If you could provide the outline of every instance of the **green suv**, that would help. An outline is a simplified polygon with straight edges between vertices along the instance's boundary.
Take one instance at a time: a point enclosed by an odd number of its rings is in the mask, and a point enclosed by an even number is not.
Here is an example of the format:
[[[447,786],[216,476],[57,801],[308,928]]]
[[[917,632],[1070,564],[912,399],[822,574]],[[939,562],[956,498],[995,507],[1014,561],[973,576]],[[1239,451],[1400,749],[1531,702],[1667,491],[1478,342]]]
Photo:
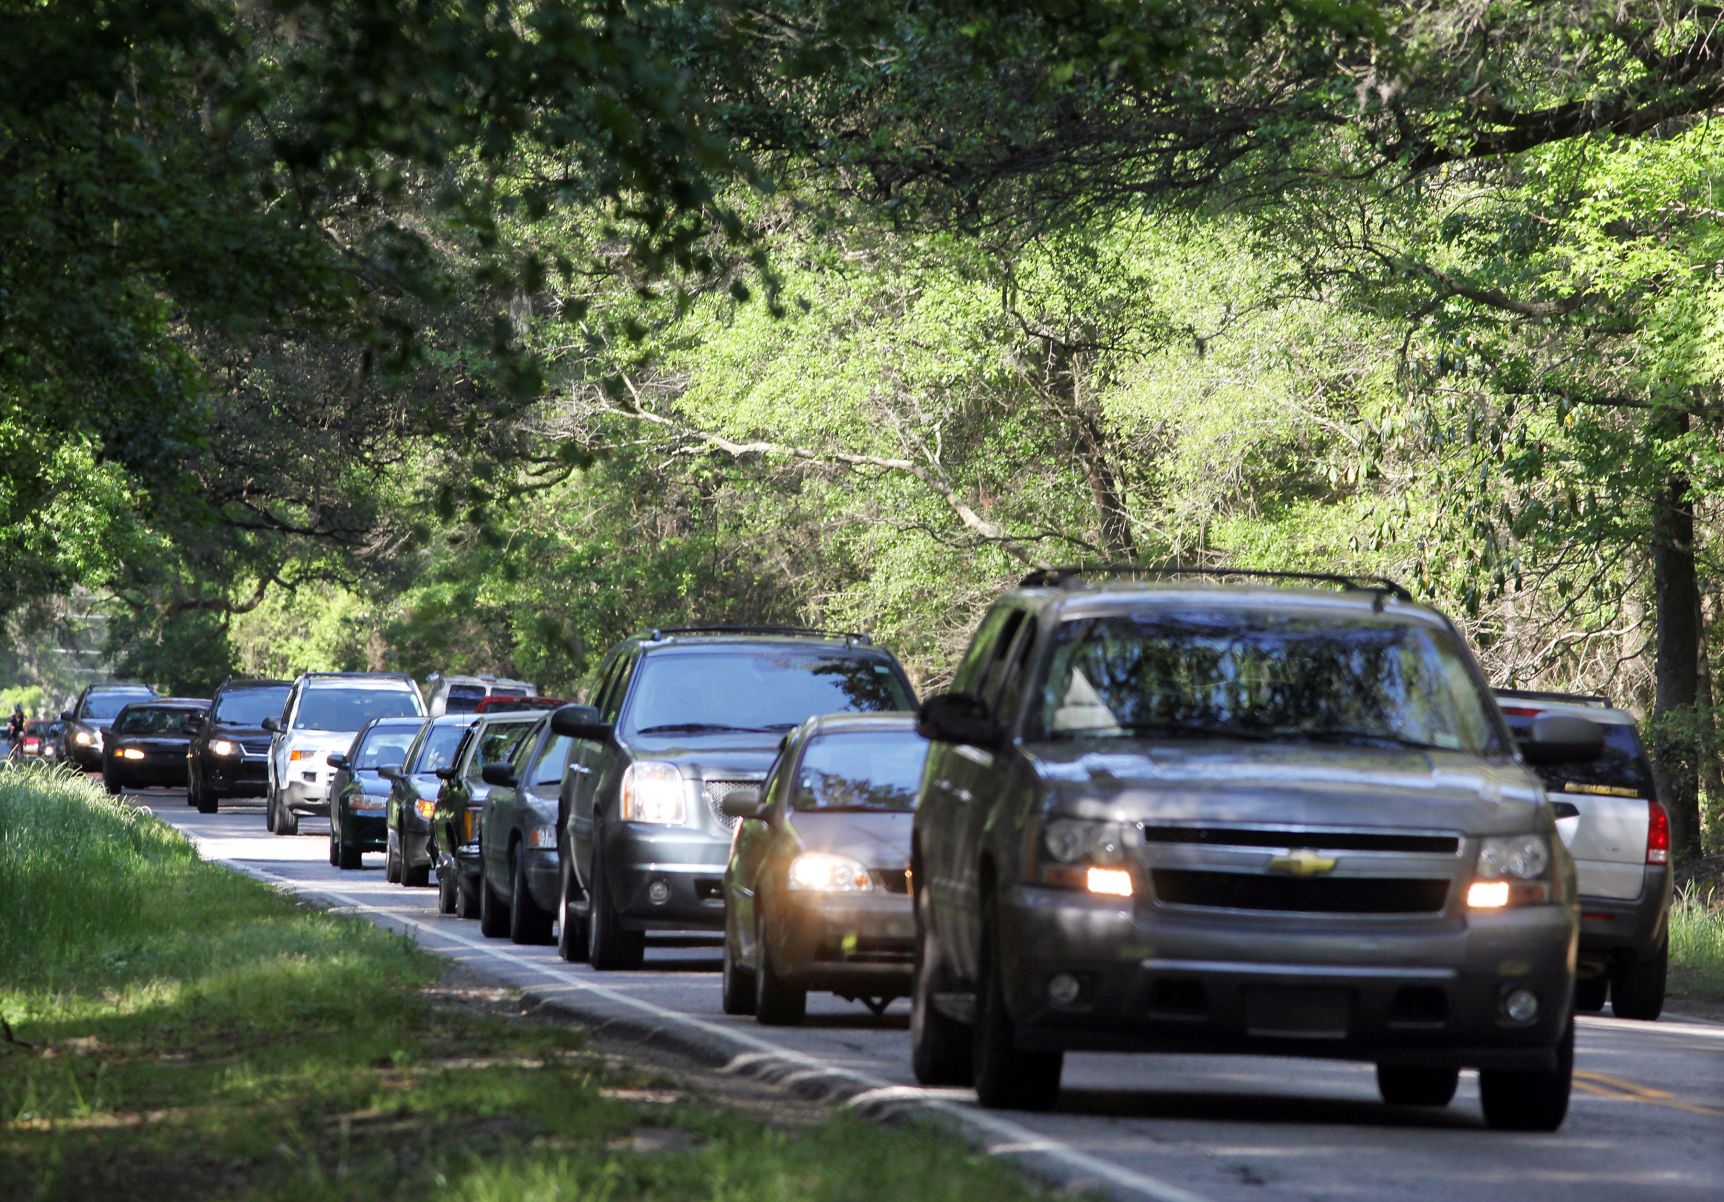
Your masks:
[[[1392,1105],[1446,1106],[1463,1067],[1477,1067],[1486,1121],[1497,1128],[1554,1130],[1566,1115],[1573,1061],[1572,999],[1577,939],[1574,869],[1530,759],[1572,760],[1598,754],[1598,727],[1575,715],[1541,715],[1519,751],[1465,641],[1448,620],[1389,582],[1275,572],[1038,571],[997,602],[980,625],[949,691],[922,704],[917,729],[932,742],[914,819],[912,867],[917,949],[912,1013],[913,1067],[923,1084],[974,1084],[984,1106],[1041,1109],[1056,1103],[1065,1051],[1163,1051],[1331,1057],[1375,1062],[1381,1096]]]

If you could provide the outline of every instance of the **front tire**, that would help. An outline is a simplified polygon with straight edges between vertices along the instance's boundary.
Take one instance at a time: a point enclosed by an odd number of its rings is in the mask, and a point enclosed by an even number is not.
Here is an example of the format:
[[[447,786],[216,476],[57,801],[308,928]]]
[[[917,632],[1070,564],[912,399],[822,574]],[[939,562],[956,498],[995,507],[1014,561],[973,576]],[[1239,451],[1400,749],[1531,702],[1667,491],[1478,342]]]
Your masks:
[[[912,1067],[918,1083],[927,1086],[959,1086],[971,1083],[973,1035],[970,1027],[940,1012],[933,999],[942,980],[924,894],[918,892],[915,908],[915,941],[911,1015]]]
[[[796,987],[784,980],[773,965],[765,931],[764,908],[757,897],[755,993],[755,1014],[760,1024],[772,1026],[798,1026],[805,1020],[807,991]]]
[[[512,942],[522,945],[543,945],[551,942],[551,916],[534,901],[528,889],[523,850],[517,845],[512,854],[512,903],[510,912],[509,935]]]
[[[1391,1105],[1429,1107],[1439,1108],[1448,1106],[1458,1089],[1459,1069],[1379,1064],[1376,1070],[1379,1092],[1384,1102]]]
[[[502,938],[508,934],[510,921],[509,910],[496,895],[486,872],[482,866],[479,890],[479,920],[481,935],[492,938]]]
[[[1572,1020],[1557,1047],[1558,1063],[1555,1069],[1534,1071],[1480,1069],[1479,1090],[1486,1123],[1493,1129],[1532,1132],[1553,1132],[1560,1126],[1566,1115],[1572,1086],[1574,1030]]]
[[[732,924],[727,917],[723,954],[721,998],[723,1012],[728,1015],[744,1016],[754,1014],[756,985],[753,972],[741,965],[737,954],[736,939]]]
[[[451,865],[438,875],[438,913],[442,915],[451,915],[455,911],[458,888],[456,869]]]
[[[596,971],[637,970],[644,961],[644,933],[625,929],[611,899],[605,863],[603,832],[595,827],[593,867],[589,894],[588,947],[588,961]]]
[[[397,843],[394,838],[394,832],[391,830],[386,833],[386,849],[385,878],[387,883],[399,883],[401,879],[401,873],[402,865]]]
[[[457,878],[455,906],[454,914],[460,919],[475,920],[480,917],[481,904],[479,889],[469,882],[465,874],[461,872],[458,860],[454,866],[454,874]]]
[[[585,962],[588,952],[588,932],[585,917],[574,911],[572,894],[574,886],[571,862],[566,854],[560,854],[559,917],[557,944],[559,958],[572,963]]]
[[[219,806],[219,796],[210,790],[200,779],[198,784],[195,804],[197,811],[201,814],[214,814],[218,812]]]
[[[105,791],[111,796],[120,796],[123,792],[123,786],[109,775],[104,773],[103,782]]]
[[[1602,973],[1592,978],[1577,979],[1575,989],[1575,1007],[1578,1013],[1595,1013],[1601,1011],[1606,1003],[1610,984],[1610,977],[1608,973]]]
[[[1063,1062],[1063,1052],[1025,1051],[1016,1047],[1015,1026],[1006,1007],[1000,969],[998,939],[991,919],[984,924],[977,987],[977,1012],[974,1030],[973,1073],[978,1100],[984,1108],[1044,1111],[1052,1109],[1058,1100]]]
[[[284,836],[296,836],[299,832],[299,815],[290,809],[284,798],[278,806],[278,825],[277,834]]]
[[[1640,1021],[1654,1021],[1661,1015],[1666,993],[1668,972],[1668,935],[1653,957],[1643,961],[1626,960],[1617,966],[1611,977],[1612,1010],[1616,1017]]]

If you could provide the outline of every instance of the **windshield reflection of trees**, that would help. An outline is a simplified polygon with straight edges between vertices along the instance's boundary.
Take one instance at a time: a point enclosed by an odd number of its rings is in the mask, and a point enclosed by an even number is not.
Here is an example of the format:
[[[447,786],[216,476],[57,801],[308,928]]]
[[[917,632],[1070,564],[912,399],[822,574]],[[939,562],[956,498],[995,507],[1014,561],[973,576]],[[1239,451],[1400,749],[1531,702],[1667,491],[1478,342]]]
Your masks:
[[[911,699],[893,671],[880,658],[766,651],[749,648],[662,656],[645,664],[630,707],[629,725],[633,731],[656,733],[697,728],[765,731],[790,729],[815,713],[868,712],[908,708]]]
[[[911,732],[836,735],[817,740],[805,750],[792,806],[798,811],[851,809],[862,810],[905,811],[913,809],[926,755],[926,743]]]
[[[1071,624],[1067,648],[1056,655],[1044,707],[1044,729],[1053,734],[1113,734],[1156,730],[1207,732],[1252,737],[1344,734],[1473,749],[1490,739],[1489,727],[1465,670],[1417,628],[1304,623],[1255,614],[1251,619],[1113,619]]]

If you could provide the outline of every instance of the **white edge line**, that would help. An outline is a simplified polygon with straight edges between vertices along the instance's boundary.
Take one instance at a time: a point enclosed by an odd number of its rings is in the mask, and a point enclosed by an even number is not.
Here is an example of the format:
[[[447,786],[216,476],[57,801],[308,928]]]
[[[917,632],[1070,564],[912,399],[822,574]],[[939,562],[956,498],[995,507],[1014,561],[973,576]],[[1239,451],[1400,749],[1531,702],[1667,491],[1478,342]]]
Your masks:
[[[356,913],[372,915],[485,954],[547,978],[562,987],[576,989],[718,1039],[752,1049],[754,1055],[736,1057],[732,1065],[770,1060],[861,1086],[863,1090],[844,1104],[865,1112],[890,1103],[910,1104],[949,1118],[1001,1141],[988,1149],[990,1154],[1039,1155],[1159,1202],[1208,1202],[1200,1195],[1105,1160],[995,1114],[933,1095],[922,1087],[902,1085],[836,1065],[740,1031],[657,1005],[513,953],[504,946],[463,936],[318,885],[298,881],[251,865],[219,860],[212,861],[285,890],[331,898]],[[195,834],[181,832],[195,845],[202,842]]]

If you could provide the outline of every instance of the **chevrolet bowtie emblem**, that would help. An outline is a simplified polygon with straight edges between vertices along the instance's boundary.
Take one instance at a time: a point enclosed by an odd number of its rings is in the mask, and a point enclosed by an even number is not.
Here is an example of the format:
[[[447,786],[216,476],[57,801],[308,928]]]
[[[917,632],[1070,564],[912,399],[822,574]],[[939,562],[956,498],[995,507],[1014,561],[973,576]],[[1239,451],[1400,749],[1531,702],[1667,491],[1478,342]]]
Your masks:
[[[1322,855],[1311,849],[1301,848],[1282,855],[1273,856],[1267,864],[1270,871],[1298,877],[1306,877],[1325,874],[1333,871],[1339,860],[1335,857]]]

